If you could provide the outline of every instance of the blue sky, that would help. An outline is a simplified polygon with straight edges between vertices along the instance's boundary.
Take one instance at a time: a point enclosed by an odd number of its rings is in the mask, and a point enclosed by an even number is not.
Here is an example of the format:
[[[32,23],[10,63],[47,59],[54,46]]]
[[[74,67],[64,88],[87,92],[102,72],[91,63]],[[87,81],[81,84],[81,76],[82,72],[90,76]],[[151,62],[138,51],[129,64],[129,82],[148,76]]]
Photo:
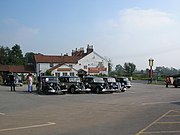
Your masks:
[[[176,59],[180,59],[180,37],[179,39],[180,31],[180,0],[0,0],[0,45],[11,47],[15,44],[19,44],[23,52],[24,53],[33,51],[38,53],[58,55],[66,53],[70,54],[73,49],[83,47],[86,49],[87,44],[93,45],[96,52],[105,57],[111,59],[114,66],[118,64],[122,65],[126,62],[133,62],[139,70],[142,69],[148,68],[148,59],[152,57],[155,61],[154,69],[157,66],[174,67],[180,69],[180,64]]]

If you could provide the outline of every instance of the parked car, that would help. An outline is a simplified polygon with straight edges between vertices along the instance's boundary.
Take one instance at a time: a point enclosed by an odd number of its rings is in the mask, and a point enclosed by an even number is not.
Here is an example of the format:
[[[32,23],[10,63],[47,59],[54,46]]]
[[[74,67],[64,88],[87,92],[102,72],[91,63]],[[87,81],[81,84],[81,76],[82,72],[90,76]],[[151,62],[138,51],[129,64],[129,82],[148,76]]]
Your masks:
[[[119,77],[115,79],[117,80],[116,81],[121,83],[121,86],[124,87],[131,88],[132,84],[131,86],[131,83],[127,77]]]
[[[176,89],[179,85],[180,87],[180,77],[178,77],[174,79],[173,84]]]
[[[21,77],[17,75],[14,75],[15,81],[15,86],[23,86],[23,83]],[[4,85],[9,86],[11,85],[10,80],[10,75],[12,74],[8,74],[4,79]]]
[[[65,85],[68,91],[68,92],[73,94],[77,92],[88,92],[91,90],[89,88],[85,88],[84,84],[82,83],[79,77],[73,76],[61,76],[60,78],[59,76],[60,83],[61,85]]]
[[[115,78],[111,77],[103,77],[103,79],[105,82],[107,89],[111,90],[111,92],[117,92],[121,90],[121,85],[120,84],[116,82]]]
[[[106,92],[112,92],[113,90],[112,89],[108,89],[108,88],[105,83],[102,77],[90,76],[86,76],[83,78],[83,82],[85,86],[85,88],[90,88],[91,90],[91,92],[99,94],[99,93]]]
[[[64,86],[60,85],[58,78],[54,76],[42,76],[40,79],[39,85],[38,83],[37,86],[37,90],[39,90],[39,92],[42,92],[46,94],[52,93],[63,94],[63,92],[67,91],[67,90]]]

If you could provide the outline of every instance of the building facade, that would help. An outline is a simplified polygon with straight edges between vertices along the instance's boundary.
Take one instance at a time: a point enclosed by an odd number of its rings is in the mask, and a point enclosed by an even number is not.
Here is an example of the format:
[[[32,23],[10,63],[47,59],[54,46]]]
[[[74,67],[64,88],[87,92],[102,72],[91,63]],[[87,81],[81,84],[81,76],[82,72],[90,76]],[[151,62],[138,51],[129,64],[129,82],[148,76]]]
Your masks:
[[[88,75],[103,74],[108,75],[108,61],[104,58],[94,51],[93,46],[89,46],[88,44],[86,51],[86,53],[83,48],[72,50],[72,52],[71,56],[69,56],[66,54],[63,56],[54,56],[39,54],[35,54],[34,57],[36,70],[37,74],[45,75],[46,71],[48,70],[55,76],[77,76],[77,75],[79,71],[83,71],[87,73]]]

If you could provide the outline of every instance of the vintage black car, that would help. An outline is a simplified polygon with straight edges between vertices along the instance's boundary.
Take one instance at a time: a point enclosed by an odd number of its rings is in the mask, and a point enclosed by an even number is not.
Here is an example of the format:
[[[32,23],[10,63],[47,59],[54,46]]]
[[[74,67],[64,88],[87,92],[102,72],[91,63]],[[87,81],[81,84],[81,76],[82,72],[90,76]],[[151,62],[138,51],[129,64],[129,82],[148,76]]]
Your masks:
[[[65,86],[60,85],[58,78],[54,76],[42,76],[41,78],[40,76],[39,82],[36,87],[37,87],[38,92],[47,94],[52,93],[62,94],[66,91],[68,90],[65,88]]]
[[[111,91],[113,90],[109,89],[108,88],[103,79],[104,78],[93,76],[86,76],[83,78],[83,82],[85,86],[85,88],[90,88],[91,90],[91,92],[99,94],[99,93],[106,92],[113,92]]]
[[[23,86],[23,83],[21,77],[17,75],[13,75],[14,77],[15,82],[14,80],[15,86]],[[11,82],[10,81],[10,75],[11,75],[13,74],[10,74],[6,75],[3,79],[5,80],[3,81],[4,85],[10,86]]]
[[[180,87],[180,77],[178,77],[174,79],[173,84],[176,89],[179,85]]]
[[[116,82],[115,78],[111,77],[103,77],[103,79],[105,82],[107,89],[108,89],[112,92],[117,92],[121,90],[121,85],[120,84]]]
[[[88,92],[91,90],[89,88],[85,88],[84,84],[82,83],[79,77],[73,76],[61,76],[60,78],[59,76],[60,83],[61,85],[65,85],[69,93],[73,94],[79,92]]]
[[[123,86],[124,86],[128,88],[131,88],[132,84],[131,86],[131,83],[127,77],[118,77],[117,79],[116,77],[116,82],[120,82],[122,87]]]

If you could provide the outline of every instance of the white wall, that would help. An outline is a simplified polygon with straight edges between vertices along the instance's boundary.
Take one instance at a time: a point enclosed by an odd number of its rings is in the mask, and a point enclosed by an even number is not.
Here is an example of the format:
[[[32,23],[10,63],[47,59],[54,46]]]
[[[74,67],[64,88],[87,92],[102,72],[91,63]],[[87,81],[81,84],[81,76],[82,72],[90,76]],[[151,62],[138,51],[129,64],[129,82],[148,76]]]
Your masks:
[[[37,63],[36,66],[36,71],[39,75],[40,70],[42,72],[40,73],[45,73],[47,70],[51,68],[50,65],[50,63]],[[53,66],[55,66],[59,63],[54,63]]]
[[[102,65],[106,68],[107,68],[107,71],[103,72],[104,74],[108,74],[108,61],[107,61],[102,57],[96,53],[95,52],[91,52],[91,53],[87,55],[78,61],[78,63],[76,64],[67,63],[66,65],[62,65],[61,69],[62,68],[64,67],[62,66],[66,66],[63,68],[67,68],[69,65],[73,65],[73,67],[75,70],[71,72],[74,72],[76,74],[77,74],[77,70],[82,69],[88,72],[88,68],[95,67],[97,67],[100,61],[101,63],[102,61]],[[51,68],[50,65],[50,63],[37,63],[36,66],[36,70],[37,74],[39,74],[39,70],[42,72],[40,73],[45,73],[47,70]],[[53,66],[55,66],[60,63],[54,63]],[[56,70],[51,73],[55,74],[55,72],[57,72]],[[84,66],[87,66],[87,69],[84,68]],[[70,72],[68,72],[68,76],[70,73]]]
[[[97,67],[99,63],[99,62],[103,62],[102,63],[105,68],[107,68],[107,72],[104,73],[107,74],[108,74],[108,62],[103,58],[96,53],[94,52],[93,52],[89,54],[78,61],[78,65],[77,63],[74,67],[76,69],[82,69],[88,72],[88,68],[91,67]],[[84,66],[87,66],[87,69],[84,68]]]
[[[69,76],[71,75],[71,73],[75,74],[73,75],[76,76],[78,72],[76,72],[78,71],[72,68],[67,65],[63,65],[59,67],[51,72],[54,76],[63,76],[63,73],[66,73],[68,77]],[[61,68],[71,68],[71,70],[69,71],[59,71],[57,70]]]

